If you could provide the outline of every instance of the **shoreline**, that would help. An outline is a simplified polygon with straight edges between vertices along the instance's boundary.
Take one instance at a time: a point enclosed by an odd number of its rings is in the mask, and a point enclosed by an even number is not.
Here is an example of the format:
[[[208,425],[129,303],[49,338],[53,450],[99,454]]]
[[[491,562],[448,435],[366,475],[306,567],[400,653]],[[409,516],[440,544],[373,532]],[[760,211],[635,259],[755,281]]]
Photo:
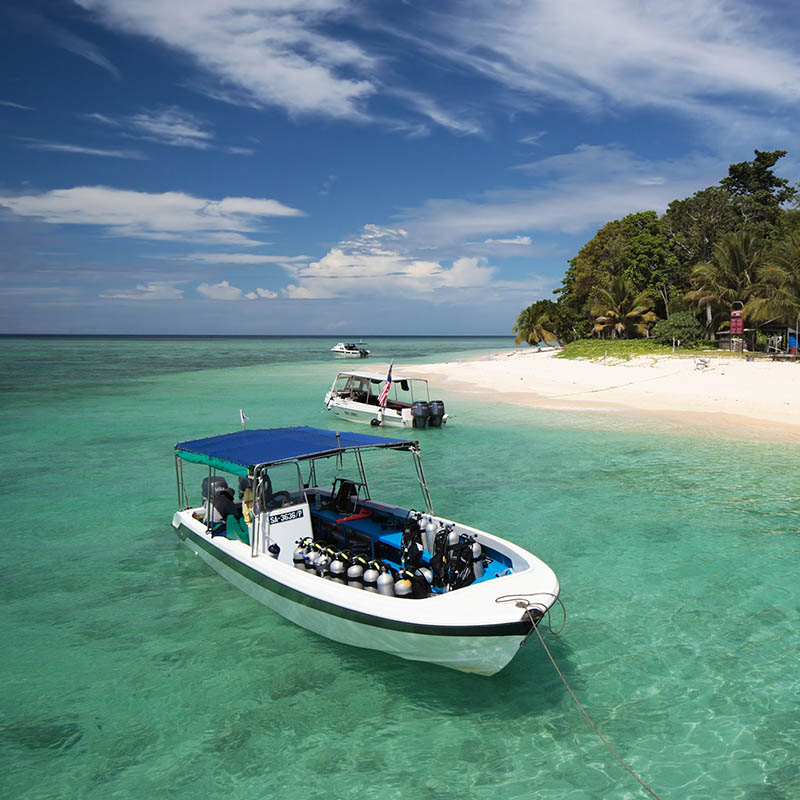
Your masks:
[[[600,361],[555,359],[556,351],[517,350],[500,351],[478,359],[402,366],[404,372],[430,380],[434,392],[438,389],[469,395],[489,395],[502,402],[539,409],[625,415],[641,421],[658,420],[680,428],[785,442],[800,442],[800,365],[793,362],[747,362],[743,359],[715,355],[708,358],[708,366],[704,368],[697,355],[636,356],[627,361],[612,360]]]

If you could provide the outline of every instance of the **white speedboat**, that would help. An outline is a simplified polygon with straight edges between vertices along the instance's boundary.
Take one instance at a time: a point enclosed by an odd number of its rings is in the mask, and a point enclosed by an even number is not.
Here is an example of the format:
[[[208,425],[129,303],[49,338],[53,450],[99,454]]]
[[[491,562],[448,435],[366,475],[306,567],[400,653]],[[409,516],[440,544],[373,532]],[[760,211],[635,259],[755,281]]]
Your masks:
[[[381,392],[387,381],[387,376],[364,371],[343,371],[338,373],[324,399],[326,407],[336,416],[349,421],[383,426],[424,428],[428,426],[441,427],[448,419],[443,401],[431,399],[427,380],[402,376],[391,377],[388,394],[382,406],[380,402]]]
[[[559,584],[553,571],[534,555],[507,540],[434,514],[417,442],[301,427],[243,431],[176,444],[175,452],[179,507],[171,522],[187,547],[238,588],[298,625],[339,642],[469,672],[492,675],[508,664],[558,598]],[[402,452],[412,457],[425,509],[419,512],[372,498],[364,466],[365,455],[378,462],[378,474],[394,473],[392,458]],[[215,521],[222,504],[215,502],[215,492],[232,504],[225,474],[239,477],[247,524],[231,513],[224,521]],[[187,485],[188,462],[205,466],[202,479]],[[189,491],[202,489],[204,501],[189,502]]]
[[[330,349],[338,356],[356,358],[363,358],[369,356],[370,352],[366,347],[363,342],[356,343],[340,342]]]

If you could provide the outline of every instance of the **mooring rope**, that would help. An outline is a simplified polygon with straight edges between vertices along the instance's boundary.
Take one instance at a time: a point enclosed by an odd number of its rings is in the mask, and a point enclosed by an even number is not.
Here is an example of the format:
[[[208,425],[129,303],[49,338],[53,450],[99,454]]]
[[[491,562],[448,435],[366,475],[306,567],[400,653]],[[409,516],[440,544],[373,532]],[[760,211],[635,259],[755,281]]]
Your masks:
[[[509,602],[514,599],[516,606],[523,609],[530,620],[537,635],[554,668],[577,706],[594,731],[615,758],[635,779],[650,795],[658,800],[662,800],[658,794],[649,787],[615,750],[598,728],[578,699],[559,667],[543,638],[536,621],[531,612],[531,607],[537,605],[520,596],[507,595],[496,599],[496,602]],[[566,621],[566,611],[562,603],[562,608],[565,616],[564,621]],[[549,627],[549,608],[546,608]]]

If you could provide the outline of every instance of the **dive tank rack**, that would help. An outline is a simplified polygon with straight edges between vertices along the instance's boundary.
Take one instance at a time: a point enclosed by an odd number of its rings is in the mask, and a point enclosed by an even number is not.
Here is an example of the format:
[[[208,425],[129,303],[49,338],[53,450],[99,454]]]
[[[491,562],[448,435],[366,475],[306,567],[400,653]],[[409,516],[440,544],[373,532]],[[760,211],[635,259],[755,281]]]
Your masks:
[[[358,589],[385,595],[418,599],[464,587],[483,576],[485,560],[482,548],[476,537],[456,532],[453,525],[437,523],[419,512],[411,512],[405,521],[399,562],[370,558],[367,554],[354,552],[350,549],[337,547],[328,542],[307,537],[297,540],[293,556],[293,567],[315,574],[319,577]],[[423,553],[426,549],[431,554],[430,563],[423,563]]]

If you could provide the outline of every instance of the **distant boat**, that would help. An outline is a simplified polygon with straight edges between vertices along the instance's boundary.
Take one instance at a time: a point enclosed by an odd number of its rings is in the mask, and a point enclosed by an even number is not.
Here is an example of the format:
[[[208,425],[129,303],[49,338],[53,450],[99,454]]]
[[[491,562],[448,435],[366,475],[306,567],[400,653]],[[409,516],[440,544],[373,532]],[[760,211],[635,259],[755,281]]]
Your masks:
[[[385,405],[382,409],[378,400],[387,376],[361,371],[343,371],[338,373],[325,397],[326,408],[338,417],[349,421],[381,426],[403,427],[410,428],[441,427],[448,419],[443,401],[430,399],[428,380],[394,375]]]
[[[435,514],[416,442],[361,434],[302,427],[241,431],[175,445],[179,508],[171,521],[181,541],[233,585],[296,624],[341,643],[473,673],[492,675],[509,663],[559,596],[560,585],[553,571],[536,556],[508,540]],[[408,484],[421,487],[424,512],[372,499],[362,457],[374,454],[379,474],[389,467],[382,453],[409,454],[415,464]],[[231,509],[233,491],[219,472],[238,477],[248,523],[237,521],[233,513],[219,520],[226,502]],[[184,483],[185,462],[206,466],[201,503],[189,501],[190,490],[201,490],[201,483]],[[495,522],[499,528],[508,527],[502,506],[497,504]],[[323,473],[337,476],[324,487]],[[253,668],[258,668],[258,653],[253,653]]]
[[[330,349],[338,356],[346,357],[363,358],[369,356],[370,352],[365,346],[363,342],[359,342],[358,344],[352,343],[340,342]]]

